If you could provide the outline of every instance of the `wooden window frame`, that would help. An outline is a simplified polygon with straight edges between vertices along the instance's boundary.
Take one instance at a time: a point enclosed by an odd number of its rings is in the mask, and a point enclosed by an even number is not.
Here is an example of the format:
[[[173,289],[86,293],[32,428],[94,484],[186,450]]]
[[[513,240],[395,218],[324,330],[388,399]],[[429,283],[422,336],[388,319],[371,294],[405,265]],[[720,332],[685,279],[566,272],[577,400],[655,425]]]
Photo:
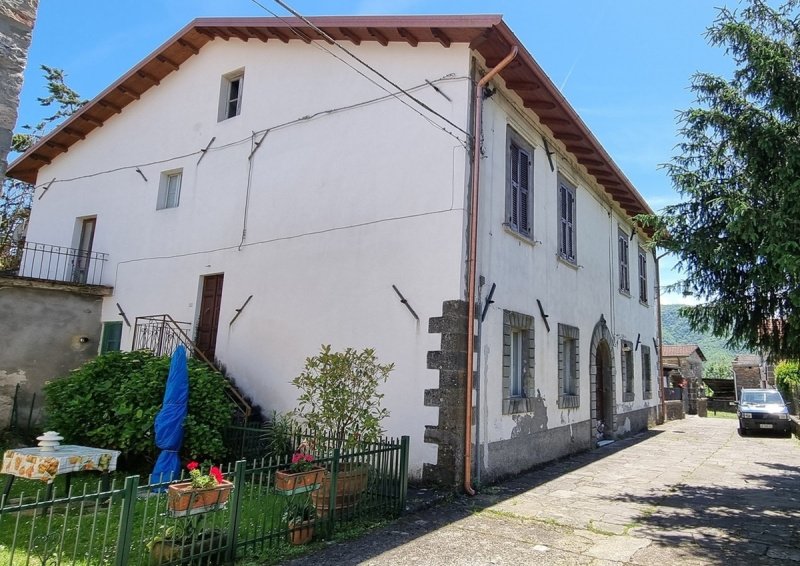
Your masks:
[[[630,296],[630,238],[628,234],[621,229],[618,229],[618,252],[619,268],[618,272],[619,278],[619,291],[625,295]]]
[[[563,176],[559,175],[558,180],[558,235],[559,257],[565,261],[572,264],[577,264],[576,217],[576,202],[577,190],[575,186],[566,180]]]
[[[646,251],[639,246],[638,251],[639,286],[639,301],[646,306],[648,303],[647,280],[647,256]]]
[[[506,159],[506,204],[505,225],[510,229],[527,238],[532,238],[533,230],[533,166],[534,148],[509,126],[507,130]],[[523,160],[527,161],[525,169],[526,176],[524,185],[521,178]]]

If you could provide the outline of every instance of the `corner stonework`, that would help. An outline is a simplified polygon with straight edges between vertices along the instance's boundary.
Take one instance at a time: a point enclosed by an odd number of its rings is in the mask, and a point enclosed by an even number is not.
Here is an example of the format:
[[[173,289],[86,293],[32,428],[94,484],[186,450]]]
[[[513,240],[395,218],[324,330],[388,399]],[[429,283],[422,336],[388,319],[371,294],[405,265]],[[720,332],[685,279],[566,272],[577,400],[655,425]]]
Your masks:
[[[465,417],[465,385],[467,353],[467,301],[454,300],[443,302],[442,317],[433,317],[429,319],[429,333],[441,333],[440,350],[427,352],[427,368],[439,371],[439,388],[424,391],[424,406],[439,407],[438,424],[426,426],[424,442],[438,445],[436,464],[423,464],[423,481],[448,486],[458,486],[463,480]]]

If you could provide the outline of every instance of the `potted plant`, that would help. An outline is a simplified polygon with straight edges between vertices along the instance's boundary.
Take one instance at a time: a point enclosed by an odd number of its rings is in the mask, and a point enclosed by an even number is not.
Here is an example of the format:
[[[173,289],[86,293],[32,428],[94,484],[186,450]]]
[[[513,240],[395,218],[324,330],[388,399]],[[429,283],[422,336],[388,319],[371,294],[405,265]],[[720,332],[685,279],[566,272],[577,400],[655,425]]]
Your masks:
[[[233,486],[231,482],[224,479],[220,469],[216,466],[211,466],[208,473],[203,473],[200,465],[196,461],[191,461],[186,465],[191,479],[186,482],[180,482],[169,485],[168,490],[168,509],[172,516],[180,516],[191,515],[217,509],[227,502]]]
[[[308,543],[313,538],[316,515],[314,506],[313,506],[306,495],[299,498],[291,498],[283,515],[284,520],[288,526],[289,542],[294,545],[299,545]]]
[[[308,443],[304,441],[300,444],[298,448],[292,456],[290,465],[284,470],[280,470],[276,472],[275,481],[275,486],[277,490],[294,493],[301,493],[317,489],[322,480],[324,469],[315,465]]]
[[[319,355],[307,358],[303,372],[291,381],[300,391],[296,413],[315,438],[330,440],[336,448],[352,449],[362,443],[376,442],[383,432],[381,421],[388,415],[388,411],[380,405],[384,395],[379,392],[379,386],[386,381],[395,364],[380,364],[374,350],[369,347],[361,351],[349,348],[342,352],[332,351],[331,345],[323,345]],[[340,465],[337,480],[335,508],[342,509],[354,506],[367,486],[369,465],[357,462],[345,462]],[[330,472],[326,471],[321,488],[310,493],[318,514],[325,514],[331,505]]]

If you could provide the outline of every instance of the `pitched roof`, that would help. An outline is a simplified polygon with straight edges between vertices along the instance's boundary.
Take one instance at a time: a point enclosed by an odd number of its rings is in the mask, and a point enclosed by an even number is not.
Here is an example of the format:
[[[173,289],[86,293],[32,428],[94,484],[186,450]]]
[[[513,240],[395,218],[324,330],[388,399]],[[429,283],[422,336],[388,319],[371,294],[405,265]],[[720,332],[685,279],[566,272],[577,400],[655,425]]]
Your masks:
[[[757,367],[761,366],[762,360],[759,355],[749,354],[741,354],[736,356],[732,362],[733,366],[746,367]]]
[[[697,344],[686,344],[666,345],[666,344],[662,346],[662,357],[687,357],[697,350],[698,354],[702,361],[706,361],[706,359],[700,348]]]
[[[629,216],[652,211],[643,198],[621,171],[575,111],[499,15],[459,16],[352,16],[312,17],[308,20],[336,40],[356,43],[375,41],[385,46],[392,42],[403,42],[414,46],[422,42],[436,42],[448,48],[452,43],[467,43],[483,56],[488,67],[494,67],[507,55],[513,45],[519,46],[519,56],[499,73],[508,88],[514,91],[553,133]],[[6,175],[35,184],[40,167],[48,164],[114,116],[171,73],[177,71],[186,60],[199,53],[203,46],[216,38],[268,41],[325,41],[324,37],[311,26],[296,18],[199,18],[191,22],[12,163]]]

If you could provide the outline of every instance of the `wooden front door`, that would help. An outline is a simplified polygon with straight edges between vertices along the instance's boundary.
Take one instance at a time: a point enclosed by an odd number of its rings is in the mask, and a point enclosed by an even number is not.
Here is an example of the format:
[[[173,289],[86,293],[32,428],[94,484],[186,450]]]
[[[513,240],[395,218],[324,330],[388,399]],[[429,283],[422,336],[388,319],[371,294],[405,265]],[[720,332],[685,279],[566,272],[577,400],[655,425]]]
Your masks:
[[[196,346],[212,363],[215,358],[215,351],[220,311],[223,282],[223,274],[204,276],[200,310],[196,339]]]

